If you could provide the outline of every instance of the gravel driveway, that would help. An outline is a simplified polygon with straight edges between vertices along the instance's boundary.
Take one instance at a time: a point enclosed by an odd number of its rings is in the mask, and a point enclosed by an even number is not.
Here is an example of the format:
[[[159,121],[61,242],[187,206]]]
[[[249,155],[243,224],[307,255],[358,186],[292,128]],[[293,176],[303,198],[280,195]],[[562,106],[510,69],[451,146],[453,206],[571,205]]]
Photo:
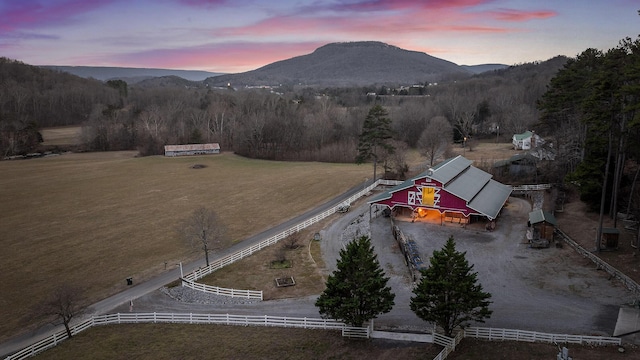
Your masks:
[[[594,264],[580,256],[570,247],[538,249],[530,248],[524,238],[528,216],[532,206],[527,200],[512,197],[502,213],[496,231],[488,232],[478,226],[445,225],[396,221],[401,230],[415,240],[426,266],[433,251],[442,248],[450,235],[454,236],[457,250],[466,252],[466,258],[472,264],[485,291],[492,294],[492,316],[482,326],[556,333],[611,336],[615,327],[619,306],[633,302],[632,294],[602,271],[597,270]],[[370,224],[372,241],[379,259],[390,279],[390,283],[396,294],[396,305],[390,313],[382,315],[376,321],[377,325],[392,328],[424,328],[426,324],[412,314],[408,304],[411,296],[412,283],[398,247],[393,239],[389,218],[377,217]],[[323,251],[328,265],[335,269],[335,258],[340,247],[354,233],[353,229],[360,223],[368,223],[368,205],[350,213],[325,231],[323,237]],[[339,242],[336,238],[346,226],[347,230]]]
[[[441,249],[450,235],[455,238],[458,251],[466,251],[467,260],[472,264],[484,289],[492,294],[492,316],[482,326],[556,333],[611,336],[615,327],[619,306],[633,302],[632,294],[589,261],[580,256],[567,246],[562,248],[532,249],[524,240],[527,217],[531,207],[529,201],[519,198],[511,198],[503,211],[495,231],[487,232],[482,227],[417,223],[395,221],[401,230],[414,238],[426,266],[433,250]],[[399,248],[392,236],[390,218],[376,217],[369,224],[369,208],[366,204],[354,208],[322,231],[321,246],[328,274],[335,270],[339,250],[351,239],[362,234],[370,234],[379,260],[390,279],[389,283],[396,295],[394,307],[390,313],[384,314],[375,320],[376,328],[392,330],[429,331],[431,326],[417,317],[409,308],[413,284]],[[316,295],[304,298],[258,302],[235,300],[203,294],[188,294],[193,291],[185,288],[175,288],[179,292],[188,293],[172,295],[196,297],[188,301],[177,301],[158,291],[136,300],[132,311],[224,312],[246,314],[320,317],[314,304]],[[129,310],[126,305],[116,310],[125,312]]]

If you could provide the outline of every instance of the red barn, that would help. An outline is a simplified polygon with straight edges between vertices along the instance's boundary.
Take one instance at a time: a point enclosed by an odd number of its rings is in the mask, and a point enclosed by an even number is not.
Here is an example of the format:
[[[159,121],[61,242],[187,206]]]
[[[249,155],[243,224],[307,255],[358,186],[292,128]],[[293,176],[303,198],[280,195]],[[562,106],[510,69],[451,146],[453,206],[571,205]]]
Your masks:
[[[495,219],[511,194],[512,187],[493,180],[491,175],[471,165],[472,161],[460,156],[447,160],[429,169],[425,172],[391,189],[372,198],[368,203],[372,205],[385,205],[396,214],[400,214],[409,212],[413,217],[434,218],[440,221],[450,221],[462,223],[467,223],[476,218],[484,218],[491,221]]]

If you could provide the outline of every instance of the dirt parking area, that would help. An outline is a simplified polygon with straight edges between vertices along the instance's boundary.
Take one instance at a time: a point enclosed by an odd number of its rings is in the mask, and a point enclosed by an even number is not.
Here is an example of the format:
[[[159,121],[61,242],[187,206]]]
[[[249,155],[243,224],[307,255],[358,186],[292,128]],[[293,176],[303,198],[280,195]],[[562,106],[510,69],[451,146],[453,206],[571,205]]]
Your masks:
[[[512,197],[502,212],[496,231],[488,232],[481,226],[469,225],[463,228],[458,224],[433,224],[405,221],[395,221],[401,230],[415,240],[426,266],[433,251],[442,248],[450,235],[454,237],[458,250],[466,252],[467,260],[472,264],[484,289],[492,294],[492,316],[482,326],[554,333],[611,336],[614,330],[620,306],[632,303],[634,298],[620,283],[612,279],[604,272],[596,269],[595,265],[567,246],[560,248],[554,246],[542,249],[531,248],[525,239],[526,225],[531,206],[527,199]],[[392,312],[380,316],[376,323],[380,327],[410,330],[424,330],[426,324],[411,312],[409,305],[413,285],[398,246],[392,238],[390,219],[380,216],[372,219],[370,225],[371,237],[380,261],[390,279],[390,284],[396,294],[396,304]],[[338,252],[342,245],[369,227],[369,209],[366,204],[356,208],[323,231],[323,253],[329,272],[334,270]]]

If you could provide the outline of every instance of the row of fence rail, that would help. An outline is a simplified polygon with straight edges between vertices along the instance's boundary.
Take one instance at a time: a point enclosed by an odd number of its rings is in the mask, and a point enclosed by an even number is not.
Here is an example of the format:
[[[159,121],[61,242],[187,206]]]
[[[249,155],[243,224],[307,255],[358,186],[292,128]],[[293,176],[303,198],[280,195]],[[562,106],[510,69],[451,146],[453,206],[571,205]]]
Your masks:
[[[200,291],[221,295],[254,299],[263,299],[262,291],[242,290],[221,288],[197,283],[196,281],[226,266],[241,260],[298,232],[336,213],[339,207],[345,204],[351,204],[361,197],[367,194],[380,185],[392,186],[402,182],[397,181],[380,179],[353,195],[346,200],[317,215],[299,223],[294,226],[258,243],[210,263],[210,265],[196,270],[183,276],[182,285]]]
[[[262,315],[245,315],[197,313],[118,313],[94,316],[70,328],[72,336],[95,326],[121,324],[201,324],[274,327],[331,330],[340,330],[344,337],[369,338],[372,331],[370,327],[357,327],[349,326],[342,322],[332,319]],[[433,332],[432,342],[444,348],[433,360],[443,360],[453,351],[463,338],[475,338],[493,341],[504,340],[527,342],[564,343],[596,345],[621,345],[621,339],[613,337],[587,336],[578,335],[556,334],[519,330],[476,327],[469,327],[461,331],[453,338]],[[57,345],[68,338],[67,332],[63,330],[55,333],[5,358],[5,360],[22,360],[33,356]]]
[[[148,323],[157,324],[161,323],[168,324],[203,324],[249,326],[265,326],[308,329],[339,330],[348,338],[352,333],[354,337],[363,337],[363,334],[368,334],[368,328],[348,326],[342,322],[333,319],[288,317],[264,315],[255,316],[224,314],[165,313],[119,313],[94,316],[70,328],[70,332],[73,336],[94,326],[118,324],[137,324]],[[6,357],[5,360],[19,360],[29,358],[57,345],[68,338],[66,331],[61,330],[17,352]]]

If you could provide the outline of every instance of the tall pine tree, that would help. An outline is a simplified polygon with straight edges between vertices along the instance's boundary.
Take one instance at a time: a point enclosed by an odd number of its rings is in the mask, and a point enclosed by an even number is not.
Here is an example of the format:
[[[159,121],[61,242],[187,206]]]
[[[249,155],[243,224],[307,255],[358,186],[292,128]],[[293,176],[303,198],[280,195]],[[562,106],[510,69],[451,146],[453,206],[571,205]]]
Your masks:
[[[389,279],[381,268],[373,247],[368,236],[363,236],[349,242],[346,247],[340,251],[340,258],[337,263],[337,270],[327,278],[326,288],[315,303],[322,315],[342,321],[351,326],[361,326],[366,322],[375,318],[380,314],[389,312],[393,308],[395,295],[391,292],[391,288],[386,285]]]
[[[378,159],[381,155],[380,151],[386,152],[386,154],[393,154],[395,150],[394,146],[388,142],[392,137],[391,120],[388,116],[388,112],[381,105],[376,105],[370,109],[364,123],[362,131],[359,137],[358,150],[358,154],[356,158],[356,163],[361,164],[373,158],[374,168],[373,180],[376,181],[376,172]]]
[[[464,253],[456,251],[454,238],[450,236],[443,249],[434,251],[428,268],[421,271],[422,277],[418,285],[413,290],[414,295],[411,299],[410,307],[418,317],[426,321],[434,323],[442,328],[446,336],[452,336],[454,330],[469,321],[484,322],[484,318],[489,318],[492,312],[488,307],[490,303],[491,294],[482,291],[482,286],[477,283],[477,273],[472,272],[473,265],[469,265]]]

